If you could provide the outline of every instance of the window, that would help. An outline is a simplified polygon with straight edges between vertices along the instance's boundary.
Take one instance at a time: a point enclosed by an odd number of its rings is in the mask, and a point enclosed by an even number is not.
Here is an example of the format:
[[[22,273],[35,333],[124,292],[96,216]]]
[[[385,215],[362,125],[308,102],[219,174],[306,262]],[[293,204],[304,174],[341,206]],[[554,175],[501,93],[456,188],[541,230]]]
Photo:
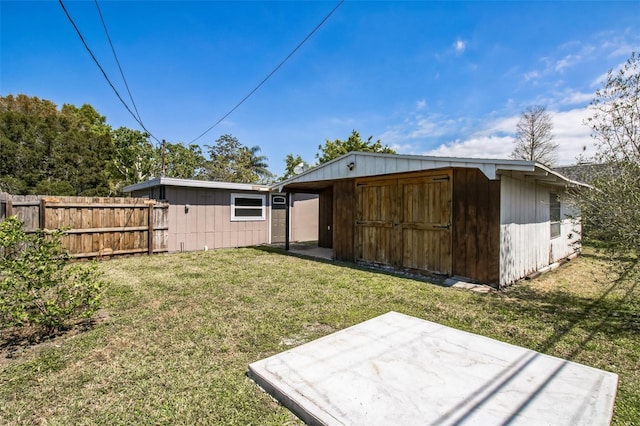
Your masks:
[[[550,200],[549,204],[550,212],[550,234],[551,238],[559,237],[561,234],[561,211],[560,200],[557,193],[550,193]]]
[[[265,195],[253,194],[235,194],[231,193],[231,221],[258,221],[265,220],[265,202],[266,198]]]
[[[286,204],[286,197],[284,196],[277,195],[273,196],[273,204]]]
[[[286,197],[282,195],[273,195],[272,198],[272,204],[271,208],[274,210],[285,210],[286,208]]]

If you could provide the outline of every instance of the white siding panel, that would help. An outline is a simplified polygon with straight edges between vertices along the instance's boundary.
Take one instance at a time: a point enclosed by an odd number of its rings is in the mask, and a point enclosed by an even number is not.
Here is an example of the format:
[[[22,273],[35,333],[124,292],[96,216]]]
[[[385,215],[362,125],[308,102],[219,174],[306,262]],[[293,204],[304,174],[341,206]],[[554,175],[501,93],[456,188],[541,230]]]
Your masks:
[[[540,188],[535,183],[529,183],[507,177],[501,177],[501,237],[500,260],[500,285],[509,284],[549,264],[549,250],[550,246],[548,202],[544,202],[545,196],[548,201],[548,191]]]
[[[576,215],[563,201],[561,205],[561,212],[563,219],[561,227],[561,236],[551,239],[550,235],[549,194],[558,190],[534,183],[503,176],[501,180],[501,236],[500,259],[500,285],[507,285],[570,255],[579,249],[576,243],[579,239],[580,233],[580,225],[566,216]]]
[[[560,260],[580,250],[581,248],[581,236],[582,230],[578,211],[563,201],[561,202],[561,215],[562,219],[561,226],[561,236],[557,238],[551,239],[551,243],[550,260],[552,263]]]

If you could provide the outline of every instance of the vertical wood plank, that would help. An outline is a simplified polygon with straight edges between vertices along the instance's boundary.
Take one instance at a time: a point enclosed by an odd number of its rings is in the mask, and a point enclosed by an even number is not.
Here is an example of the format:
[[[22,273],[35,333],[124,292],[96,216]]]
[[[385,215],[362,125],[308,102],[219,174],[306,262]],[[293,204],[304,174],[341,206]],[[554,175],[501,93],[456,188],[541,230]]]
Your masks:
[[[477,194],[475,190],[478,176],[471,170],[466,176],[465,186],[466,192],[466,202],[467,206],[466,211],[466,225],[467,223],[466,236],[467,241],[466,250],[466,264],[467,276],[474,279],[477,279],[477,248],[478,244],[477,231]]]
[[[47,202],[45,198],[40,199],[39,214],[39,228],[45,230],[46,228],[46,212]]]

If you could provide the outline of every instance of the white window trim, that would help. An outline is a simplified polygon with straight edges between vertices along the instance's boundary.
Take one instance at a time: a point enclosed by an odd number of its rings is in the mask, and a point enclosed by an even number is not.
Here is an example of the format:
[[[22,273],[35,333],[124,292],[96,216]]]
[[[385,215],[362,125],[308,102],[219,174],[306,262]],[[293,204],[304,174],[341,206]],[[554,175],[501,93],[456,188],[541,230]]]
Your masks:
[[[285,204],[286,206],[286,196],[284,195],[274,195],[272,201],[273,204]],[[275,202],[276,198],[280,199],[280,198],[284,201]]]
[[[562,203],[559,197],[559,194],[555,193],[550,193],[550,195],[555,195],[557,201],[559,212],[559,220],[555,221],[551,219],[551,207],[553,203],[550,202],[550,239],[554,239],[558,238],[562,236]],[[557,227],[557,235],[554,235],[552,231],[555,224]]]
[[[231,193],[230,196],[231,201],[230,212],[230,221],[266,221],[266,196],[262,194]],[[240,198],[261,199],[261,216],[235,216],[235,202],[236,198]],[[255,207],[256,209],[259,207]]]

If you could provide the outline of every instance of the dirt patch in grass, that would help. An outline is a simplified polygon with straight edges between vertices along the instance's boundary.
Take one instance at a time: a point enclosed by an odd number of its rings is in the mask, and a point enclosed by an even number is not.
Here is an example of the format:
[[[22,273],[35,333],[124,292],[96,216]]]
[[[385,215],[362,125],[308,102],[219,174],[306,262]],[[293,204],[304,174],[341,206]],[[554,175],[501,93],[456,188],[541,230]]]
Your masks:
[[[0,330],[0,367],[11,362],[15,358],[21,358],[27,356],[33,351],[43,347],[52,346],[60,347],[60,342],[86,332],[98,324],[107,320],[109,315],[106,311],[102,310],[90,319],[78,321],[66,328],[48,332],[36,327],[13,327]]]

